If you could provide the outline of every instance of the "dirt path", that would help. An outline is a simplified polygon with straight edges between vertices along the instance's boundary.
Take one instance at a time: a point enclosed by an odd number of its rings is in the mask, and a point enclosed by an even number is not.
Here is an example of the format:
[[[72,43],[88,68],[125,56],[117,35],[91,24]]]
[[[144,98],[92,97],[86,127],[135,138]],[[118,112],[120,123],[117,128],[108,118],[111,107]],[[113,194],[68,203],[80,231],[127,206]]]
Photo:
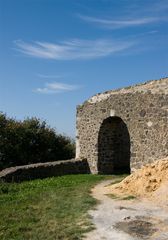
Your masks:
[[[94,224],[96,229],[86,235],[86,240],[140,240],[144,239],[153,240],[168,240],[168,210],[161,208],[146,200],[140,200],[136,199],[132,200],[121,200],[113,199],[107,196],[109,190],[105,186],[109,185],[113,180],[107,180],[109,181],[104,181],[99,184],[92,190],[92,194],[94,198],[98,199],[100,202],[95,210],[88,211],[93,219]]]

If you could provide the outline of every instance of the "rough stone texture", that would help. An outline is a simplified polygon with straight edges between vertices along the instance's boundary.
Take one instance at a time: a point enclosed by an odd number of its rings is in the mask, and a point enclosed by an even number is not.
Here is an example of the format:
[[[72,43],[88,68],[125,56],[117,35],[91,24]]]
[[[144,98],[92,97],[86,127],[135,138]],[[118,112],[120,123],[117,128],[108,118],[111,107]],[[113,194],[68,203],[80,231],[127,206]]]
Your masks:
[[[67,174],[75,174],[90,173],[89,167],[86,159],[81,160],[75,159],[70,159],[72,160],[67,160],[51,162],[43,163],[33,164],[22,166],[13,167],[5,169],[4,170],[0,172],[0,179],[6,181],[6,182],[10,182],[15,181],[13,182],[18,182],[26,180],[30,180],[40,178],[44,178],[48,177],[59,176]]]
[[[81,105],[77,107],[77,149],[76,153],[78,158],[87,158],[91,173],[115,173],[115,168],[122,171],[122,166],[128,171],[128,160],[132,171],[139,168],[146,163],[150,163],[158,159],[168,157],[168,78],[158,80],[152,81],[130,87],[107,92],[95,95]]]

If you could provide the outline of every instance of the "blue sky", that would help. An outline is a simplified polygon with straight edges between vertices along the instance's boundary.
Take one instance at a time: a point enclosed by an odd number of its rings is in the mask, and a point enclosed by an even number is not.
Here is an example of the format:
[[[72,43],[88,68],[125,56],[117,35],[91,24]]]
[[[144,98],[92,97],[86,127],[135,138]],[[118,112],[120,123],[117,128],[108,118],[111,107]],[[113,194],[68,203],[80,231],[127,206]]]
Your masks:
[[[168,12],[168,0],[55,0],[0,0],[0,111],[6,112],[10,116],[20,119],[27,117],[35,116],[47,121],[48,124],[55,128],[60,132],[75,137],[75,125],[76,105],[80,104],[88,98],[99,92],[126,86],[142,82],[148,80],[157,79],[168,76],[168,17],[166,13]]]

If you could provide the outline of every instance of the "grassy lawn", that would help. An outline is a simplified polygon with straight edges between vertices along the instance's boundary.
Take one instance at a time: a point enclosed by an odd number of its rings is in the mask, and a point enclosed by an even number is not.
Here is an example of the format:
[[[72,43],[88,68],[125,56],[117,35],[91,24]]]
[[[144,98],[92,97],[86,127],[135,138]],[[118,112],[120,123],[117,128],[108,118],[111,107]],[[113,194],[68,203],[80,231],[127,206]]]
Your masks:
[[[99,181],[107,178],[108,177],[97,175],[70,175],[68,176],[56,177],[40,180],[36,180],[28,182],[24,182],[19,184],[13,183],[0,183],[0,239],[3,240],[59,240],[74,240],[81,239],[83,234],[93,228],[90,220],[86,212],[96,204],[96,200],[89,195],[90,189]]]

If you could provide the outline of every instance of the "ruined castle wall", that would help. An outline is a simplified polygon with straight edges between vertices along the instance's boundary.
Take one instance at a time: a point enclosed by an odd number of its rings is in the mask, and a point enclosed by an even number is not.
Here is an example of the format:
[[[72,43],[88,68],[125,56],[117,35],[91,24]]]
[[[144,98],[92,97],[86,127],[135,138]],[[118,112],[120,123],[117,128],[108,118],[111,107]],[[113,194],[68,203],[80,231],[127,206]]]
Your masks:
[[[79,160],[81,159],[72,159],[70,160],[66,160],[51,162],[33,164],[21,166],[12,167],[5,169],[4,170],[0,172],[0,180],[2,180],[8,182],[19,182],[27,180],[31,180],[40,178],[40,179],[49,177],[60,176],[68,174],[83,174],[90,173],[90,171],[87,160],[85,159]]]
[[[77,157],[82,158],[87,158],[92,173],[98,173],[98,140],[100,128],[105,118],[116,116],[121,118],[127,126],[130,137],[130,160],[131,170],[138,169],[144,164],[152,162],[157,159],[168,156],[168,94],[160,92],[144,91],[135,92],[127,91],[123,91],[111,94],[109,93],[102,94],[98,101],[94,98],[77,107]]]

